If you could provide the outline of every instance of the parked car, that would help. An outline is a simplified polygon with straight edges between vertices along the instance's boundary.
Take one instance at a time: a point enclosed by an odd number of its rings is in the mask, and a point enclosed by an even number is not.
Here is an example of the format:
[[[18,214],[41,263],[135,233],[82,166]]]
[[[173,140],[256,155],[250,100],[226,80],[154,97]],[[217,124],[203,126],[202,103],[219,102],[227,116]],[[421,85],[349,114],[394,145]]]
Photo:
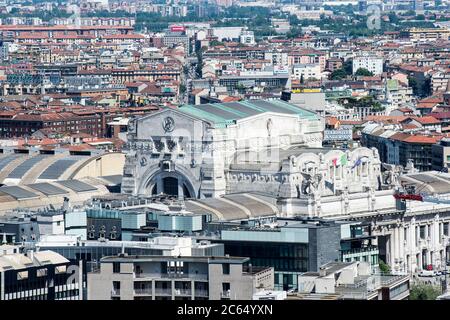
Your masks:
[[[437,272],[433,270],[422,270],[419,274],[420,277],[433,277],[439,275],[438,272]]]

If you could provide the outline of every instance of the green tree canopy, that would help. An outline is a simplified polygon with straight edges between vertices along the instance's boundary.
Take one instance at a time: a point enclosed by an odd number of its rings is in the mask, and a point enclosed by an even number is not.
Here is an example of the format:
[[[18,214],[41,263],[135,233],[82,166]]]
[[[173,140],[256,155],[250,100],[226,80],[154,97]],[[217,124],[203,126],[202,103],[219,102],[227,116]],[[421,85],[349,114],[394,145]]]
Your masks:
[[[347,74],[344,69],[340,69],[333,71],[330,75],[330,80],[341,80],[347,77]]]
[[[390,266],[383,261],[384,260],[379,260],[379,268],[382,273],[386,273],[386,274],[390,273]]]
[[[368,70],[364,68],[360,68],[356,71],[355,75],[358,76],[373,76],[373,73]]]
[[[436,300],[436,299],[441,293],[441,289],[440,291],[439,287],[428,284],[419,284],[411,286],[410,295],[409,299],[412,300]]]

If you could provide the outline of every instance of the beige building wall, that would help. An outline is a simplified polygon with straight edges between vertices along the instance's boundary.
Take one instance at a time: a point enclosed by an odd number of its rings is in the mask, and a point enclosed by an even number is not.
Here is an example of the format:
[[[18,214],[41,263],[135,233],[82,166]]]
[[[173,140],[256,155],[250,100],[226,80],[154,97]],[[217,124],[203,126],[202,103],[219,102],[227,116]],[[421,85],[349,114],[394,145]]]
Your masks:
[[[84,164],[80,166],[74,171],[67,174],[69,179],[79,179],[89,177],[94,177],[114,175],[122,175],[125,162],[125,155],[121,153],[107,153],[94,158],[89,159]]]
[[[100,269],[101,273],[88,273],[87,277],[88,289],[88,300],[111,300],[112,297],[120,298],[120,300],[134,300],[134,282],[133,263],[120,263],[120,273],[113,273],[113,263],[102,263]],[[113,281],[120,281],[120,290],[116,290],[113,295]]]
[[[230,283],[230,292],[229,296],[230,300],[251,300],[253,296],[253,280],[252,276],[243,274],[242,268],[242,264],[230,264],[229,274],[223,274],[222,264],[209,264],[209,300],[219,300],[222,298],[221,294],[223,293],[222,286],[223,283]]]

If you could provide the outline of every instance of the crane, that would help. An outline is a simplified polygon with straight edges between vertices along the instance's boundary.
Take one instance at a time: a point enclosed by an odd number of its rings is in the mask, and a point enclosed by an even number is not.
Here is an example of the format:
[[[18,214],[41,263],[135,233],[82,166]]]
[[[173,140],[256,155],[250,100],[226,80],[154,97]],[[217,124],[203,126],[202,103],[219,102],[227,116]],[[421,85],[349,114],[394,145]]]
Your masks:
[[[396,200],[414,201],[427,202],[438,204],[450,204],[450,197],[446,196],[432,195],[425,192],[421,192],[428,184],[424,182],[417,188],[413,185],[405,186],[404,191],[397,192],[393,195]],[[445,171],[441,170],[436,174],[438,175]]]

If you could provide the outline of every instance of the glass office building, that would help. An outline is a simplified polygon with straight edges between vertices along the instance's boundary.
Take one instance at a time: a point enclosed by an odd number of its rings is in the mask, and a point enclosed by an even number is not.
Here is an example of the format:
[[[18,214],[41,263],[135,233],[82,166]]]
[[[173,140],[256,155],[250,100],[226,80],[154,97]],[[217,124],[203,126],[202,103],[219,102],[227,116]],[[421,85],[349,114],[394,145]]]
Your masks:
[[[308,221],[302,221],[291,219],[278,219],[276,225],[253,227],[243,227],[232,230],[222,230],[220,242],[225,245],[225,253],[234,256],[250,257],[252,266],[265,267],[275,267],[275,290],[288,290],[297,288],[297,278],[299,274],[309,271],[317,271],[321,265],[331,261],[340,261],[340,241],[346,230],[345,225],[334,223],[314,220]]]

